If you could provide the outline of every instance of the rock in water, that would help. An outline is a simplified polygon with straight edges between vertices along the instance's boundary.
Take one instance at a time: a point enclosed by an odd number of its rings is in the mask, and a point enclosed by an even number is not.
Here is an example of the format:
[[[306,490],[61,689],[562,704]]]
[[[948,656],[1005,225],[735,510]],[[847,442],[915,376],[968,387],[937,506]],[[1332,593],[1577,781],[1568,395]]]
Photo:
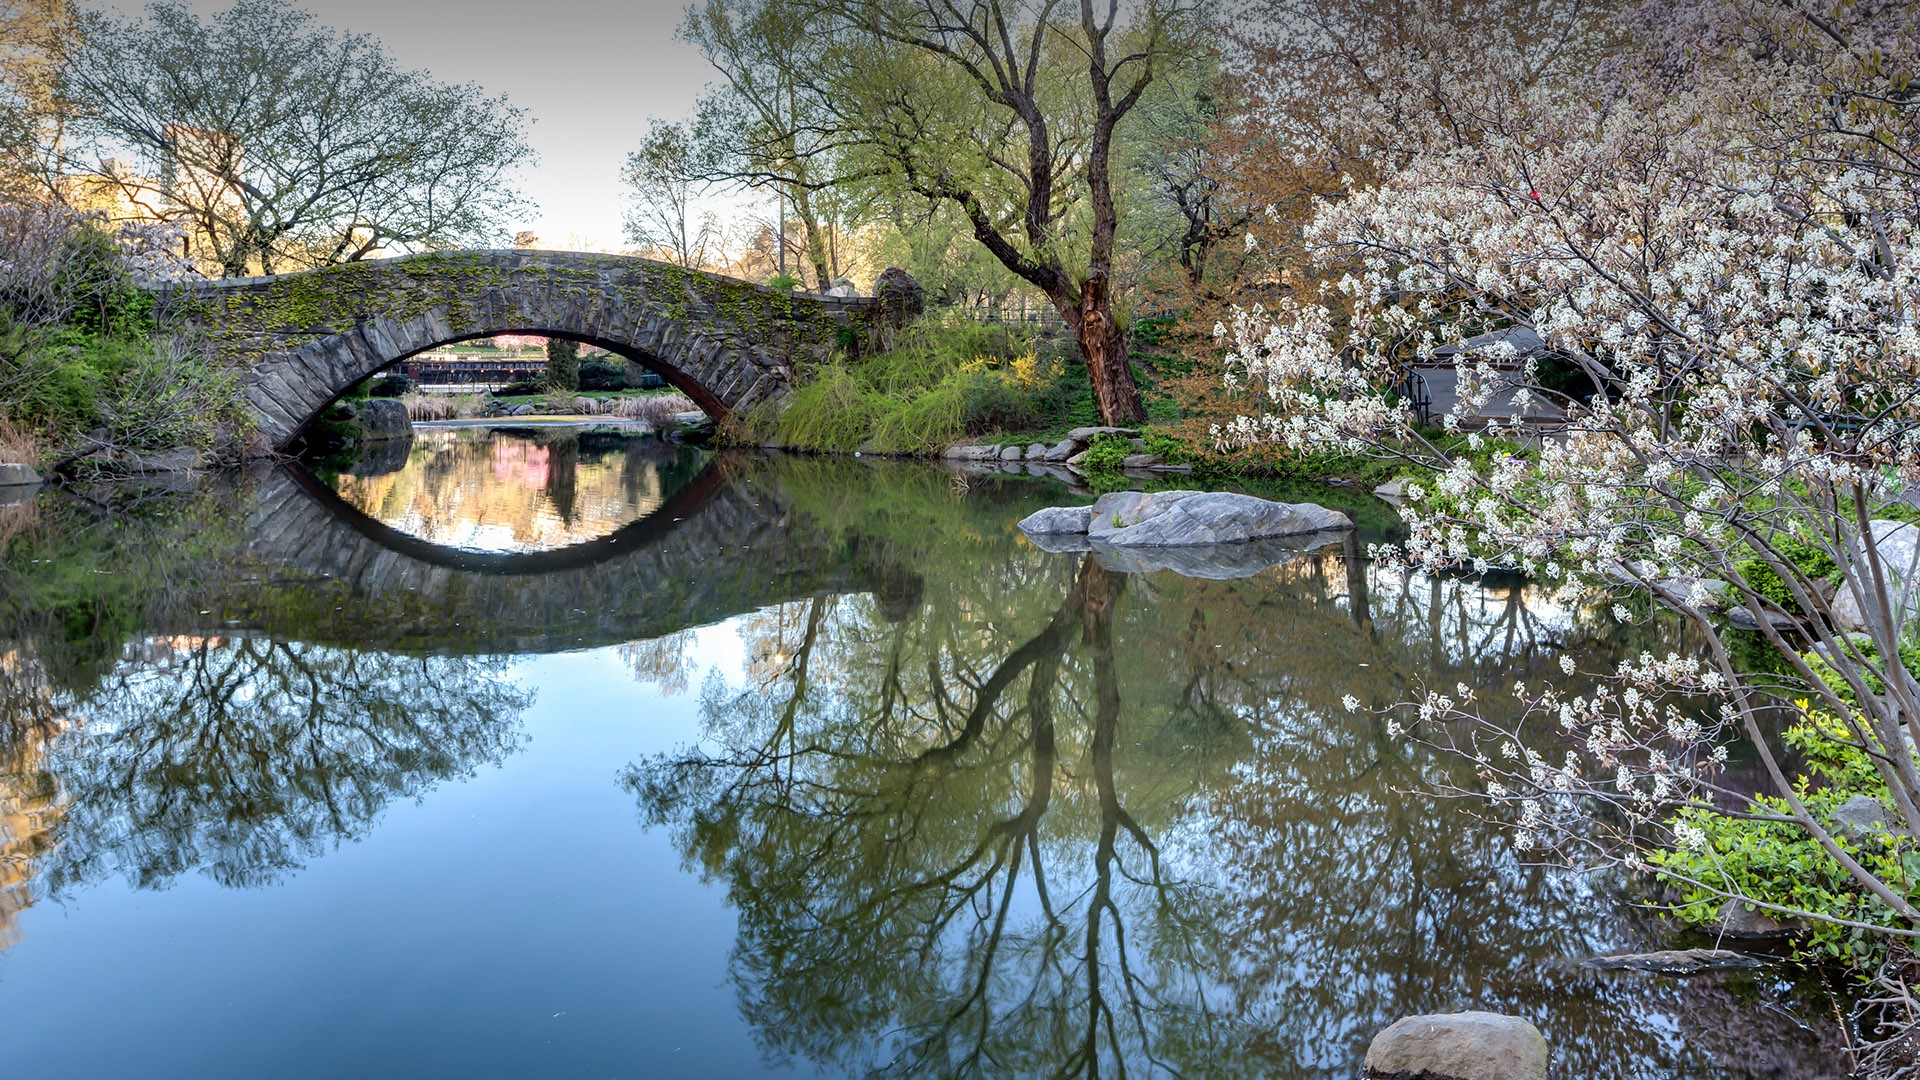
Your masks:
[[[14,463],[0,463],[0,487],[21,486],[36,486],[42,483],[42,478],[30,465]]]
[[[359,403],[356,407],[356,423],[359,429],[357,437],[364,441],[374,441],[412,438],[413,431],[406,407],[396,399],[375,398]]]
[[[1585,961],[1586,966],[1601,970],[1620,971],[1637,971],[1668,975],[1683,976],[1722,971],[1759,969],[1766,966],[1766,960],[1728,949],[1697,949],[1669,950],[1645,953],[1616,954],[1591,958]]]
[[[1342,514],[1313,504],[1285,504],[1232,493],[1189,494],[1132,525],[1102,535],[1090,530],[1090,536],[1118,547],[1166,547],[1229,543],[1353,528],[1352,521]],[[1100,528],[1100,508],[1095,504],[1093,531]]]
[[[1086,534],[1089,530],[1089,522],[1092,508],[1087,506],[1074,507],[1051,507],[1035,512],[1019,522],[1018,527],[1028,535]]]
[[[1549,1056],[1545,1040],[1534,1025],[1518,1017],[1486,1012],[1465,1012],[1456,1014],[1415,1016],[1401,1019],[1375,1037],[1365,1058],[1365,1076],[1382,1080],[1546,1080]]]
[[[1118,492],[1102,496],[1093,504],[1088,532],[1090,538],[1096,540],[1111,540],[1113,535],[1164,513],[1180,502],[1205,493],[1191,490],[1176,490],[1156,493]]]

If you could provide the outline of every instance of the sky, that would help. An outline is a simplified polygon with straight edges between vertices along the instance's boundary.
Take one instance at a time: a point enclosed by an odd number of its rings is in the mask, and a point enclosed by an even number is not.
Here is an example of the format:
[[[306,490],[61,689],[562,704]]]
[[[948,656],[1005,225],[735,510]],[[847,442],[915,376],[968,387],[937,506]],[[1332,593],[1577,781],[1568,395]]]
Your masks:
[[[521,172],[519,186],[537,207],[537,217],[513,227],[535,231],[543,247],[591,250],[623,247],[620,169],[627,153],[637,147],[651,118],[678,119],[688,113],[702,88],[717,77],[696,49],[675,39],[686,0],[467,0],[295,0],[326,26],[377,36],[400,65],[429,70],[440,82],[475,83],[525,109],[529,117],[528,141],[538,154],[539,162]],[[187,0],[188,8],[204,15],[230,6],[229,0]],[[138,11],[139,2],[90,0],[90,7]]]

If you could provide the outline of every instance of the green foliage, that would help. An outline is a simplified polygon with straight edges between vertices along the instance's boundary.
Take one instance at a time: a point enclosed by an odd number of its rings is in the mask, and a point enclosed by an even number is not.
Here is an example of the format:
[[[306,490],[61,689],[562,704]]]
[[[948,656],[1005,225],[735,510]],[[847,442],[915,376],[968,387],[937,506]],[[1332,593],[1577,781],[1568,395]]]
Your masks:
[[[803,449],[844,452],[864,447],[882,453],[933,453],[967,435],[1035,428],[1071,402],[1086,397],[1084,375],[1073,371],[1059,354],[1044,354],[1036,342],[1007,330],[965,322],[946,323],[932,316],[904,330],[893,350],[854,362],[837,362],[820,367],[789,400],[782,415],[765,424],[743,417],[742,428],[772,435],[785,445]]]
[[[1111,472],[1120,469],[1126,457],[1136,452],[1128,440],[1114,435],[1098,435],[1090,442],[1081,463],[1083,471],[1090,473]]]
[[[1795,822],[1733,817],[1700,808],[1685,808],[1672,821],[1676,835],[1696,829],[1705,843],[1654,851],[1648,862],[1678,893],[1677,915],[1689,923],[1709,927],[1717,923],[1726,895],[1731,894],[1824,917],[1892,928],[1905,922],[1880,899],[1865,889]],[[1836,717],[1808,710],[1801,701],[1802,716],[1782,736],[1807,765],[1795,783],[1796,794],[1818,820],[1827,821],[1843,802],[1864,794],[1891,808],[1888,791],[1867,753],[1846,744],[1852,737]],[[1834,833],[1838,845],[1881,881],[1911,900],[1920,900],[1920,853],[1909,839],[1883,830],[1856,839]],[[1871,931],[1813,919],[1800,948],[1809,957],[1870,965],[1884,950],[1885,938]],[[1752,814],[1791,818],[1791,810],[1783,797],[1755,796],[1746,809]]]
[[[809,449],[846,452],[856,449],[870,437],[883,407],[885,396],[866,390],[851,370],[842,364],[829,364],[817,370],[812,380],[796,391],[779,419],[778,434],[787,445]]]
[[[789,272],[781,271],[772,276],[768,282],[770,288],[790,292],[801,286],[800,278]]]
[[[1772,545],[1802,576],[1811,581],[1838,582],[1840,568],[1824,549],[1799,537],[1783,533],[1773,538]],[[1804,614],[1787,584],[1769,564],[1757,556],[1738,562],[1736,570],[1756,592],[1789,613]]]
[[[368,398],[398,398],[418,389],[418,384],[406,376],[395,371],[373,377],[365,382],[365,393]]]
[[[626,365],[622,362],[597,359],[583,360],[579,366],[578,389],[597,391],[619,391],[627,388]]]

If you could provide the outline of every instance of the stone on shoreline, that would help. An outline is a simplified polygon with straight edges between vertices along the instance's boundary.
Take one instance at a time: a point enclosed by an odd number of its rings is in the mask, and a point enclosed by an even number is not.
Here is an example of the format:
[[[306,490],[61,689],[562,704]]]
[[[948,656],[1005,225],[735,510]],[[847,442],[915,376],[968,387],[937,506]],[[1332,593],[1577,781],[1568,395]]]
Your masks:
[[[0,487],[27,486],[36,486],[44,482],[39,474],[29,465],[17,463],[0,463]]]
[[[1365,1077],[1377,1080],[1546,1080],[1549,1056],[1544,1038],[1534,1025],[1520,1017],[1478,1011],[1441,1015],[1412,1016],[1397,1021],[1374,1038],[1365,1057]]]

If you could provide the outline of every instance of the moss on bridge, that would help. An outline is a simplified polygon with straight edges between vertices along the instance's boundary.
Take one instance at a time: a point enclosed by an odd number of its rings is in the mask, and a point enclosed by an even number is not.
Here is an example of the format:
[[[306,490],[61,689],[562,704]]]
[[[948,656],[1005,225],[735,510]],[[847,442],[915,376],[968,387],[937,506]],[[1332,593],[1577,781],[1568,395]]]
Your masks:
[[[288,439],[322,406],[359,379],[415,352],[452,341],[517,331],[574,337],[651,365],[717,416],[743,404],[764,405],[837,354],[862,352],[874,340],[876,312],[870,300],[803,296],[651,260],[615,255],[494,250],[444,252],[338,266],[294,274],[173,286],[160,291],[160,316],[170,327],[201,334],[215,354],[253,372],[249,392],[270,435]]]

